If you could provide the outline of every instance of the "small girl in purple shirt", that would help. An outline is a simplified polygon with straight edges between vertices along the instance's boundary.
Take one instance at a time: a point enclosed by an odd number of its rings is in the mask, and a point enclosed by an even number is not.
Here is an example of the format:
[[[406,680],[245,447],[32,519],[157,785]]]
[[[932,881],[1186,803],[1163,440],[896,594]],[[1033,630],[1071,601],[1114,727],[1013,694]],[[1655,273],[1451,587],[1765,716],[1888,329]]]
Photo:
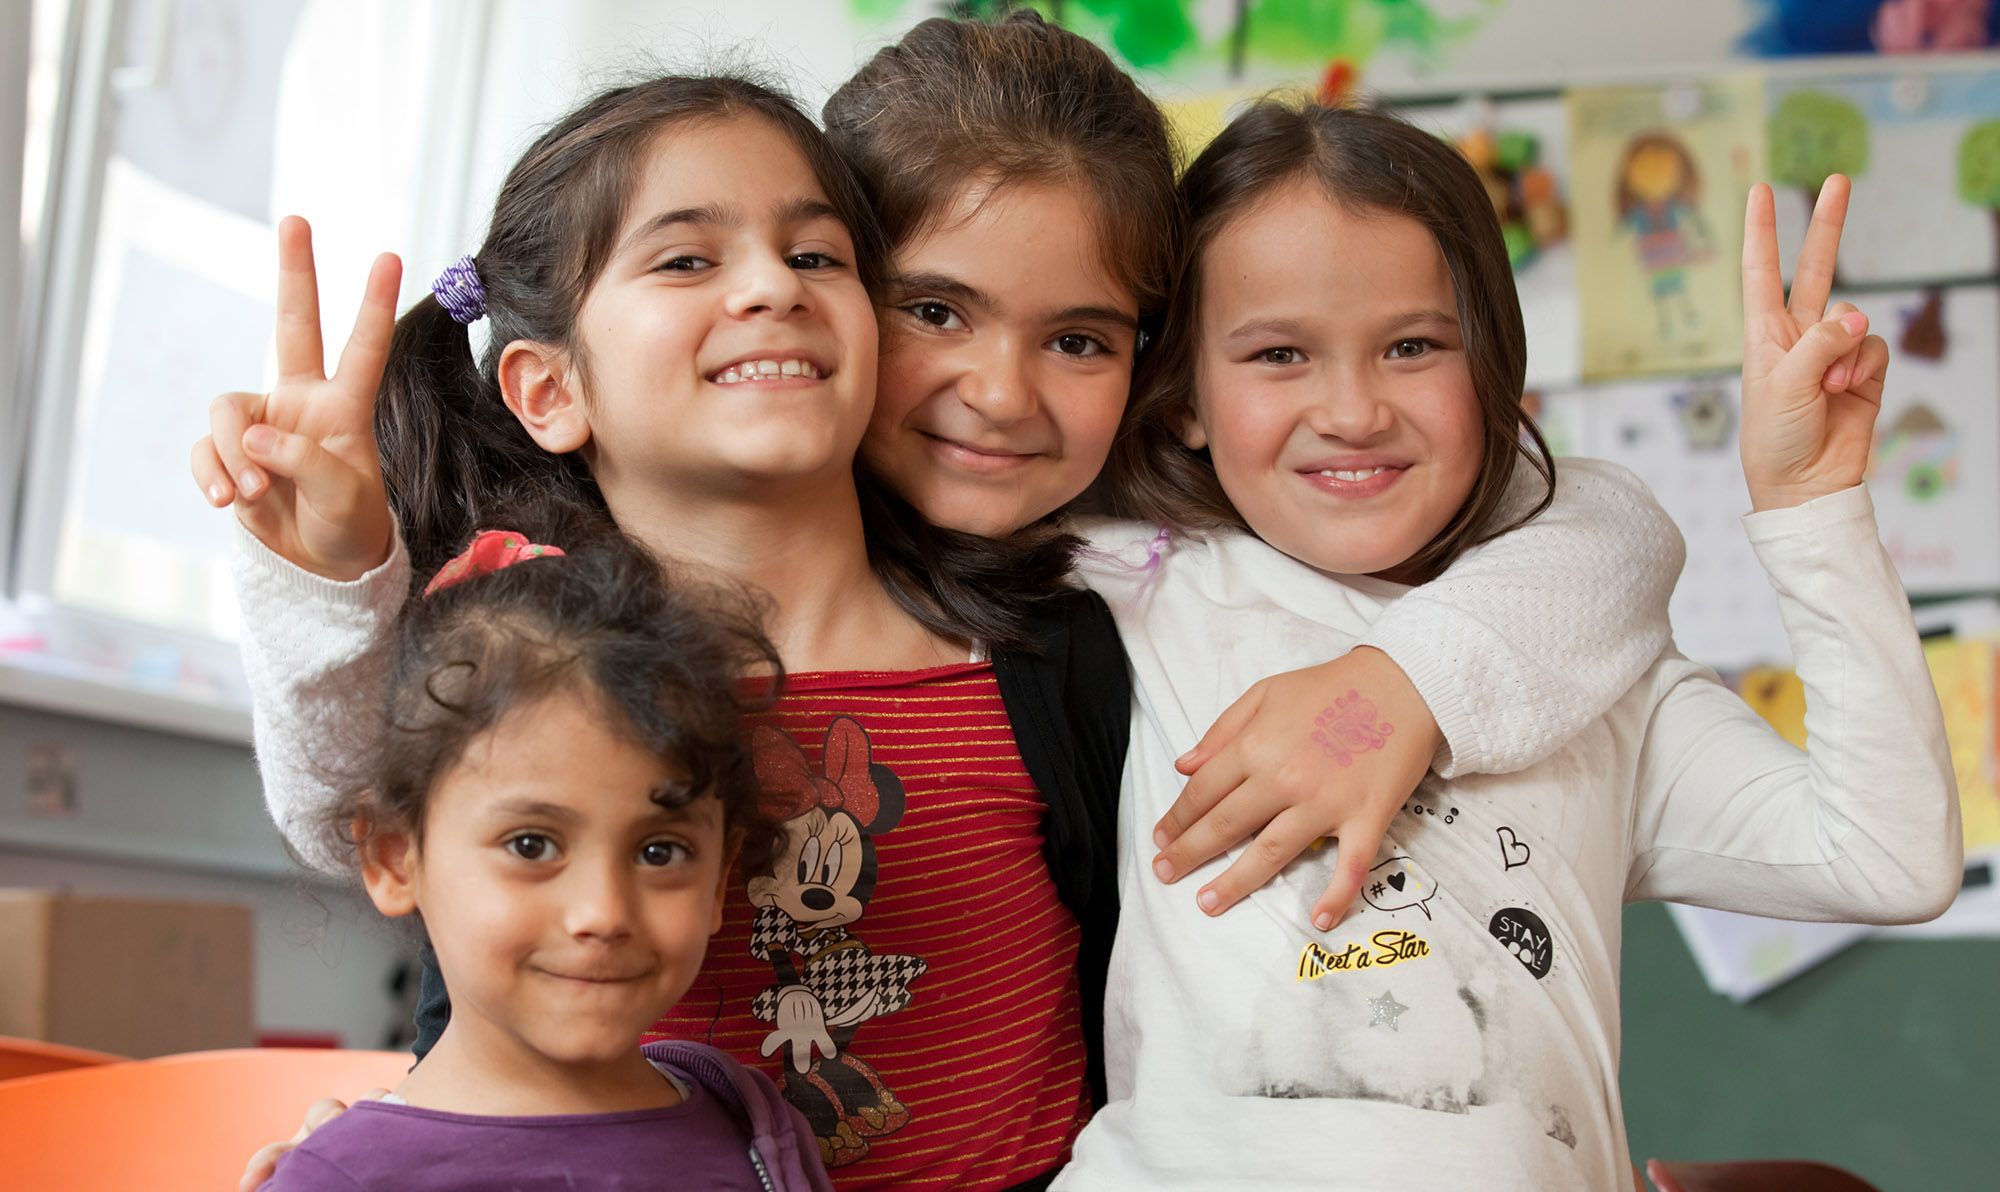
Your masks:
[[[736,859],[770,847],[740,721],[749,693],[745,673],[777,673],[776,657],[748,614],[724,596],[670,583],[657,561],[596,517],[552,518],[543,510],[536,524],[570,523],[537,542],[515,531],[486,531],[436,576],[398,621],[382,750],[364,762],[355,795],[329,817],[325,834],[353,854],[372,902],[387,916],[420,915],[453,996],[451,1023],[436,1046],[387,1099],[356,1104],[283,1158],[266,1190],[701,1187],[705,1189],[829,1189],[809,1127],[765,1077],[700,1044],[636,1045],[640,1032],[689,991],[720,918],[728,874]]]

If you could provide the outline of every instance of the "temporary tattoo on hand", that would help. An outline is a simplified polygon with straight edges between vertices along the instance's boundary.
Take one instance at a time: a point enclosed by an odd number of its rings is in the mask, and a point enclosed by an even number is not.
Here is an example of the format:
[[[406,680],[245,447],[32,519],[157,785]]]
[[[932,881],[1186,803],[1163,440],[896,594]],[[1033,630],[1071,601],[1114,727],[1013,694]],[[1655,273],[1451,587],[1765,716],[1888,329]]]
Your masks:
[[[1351,689],[1345,697],[1338,698],[1315,717],[1312,738],[1326,755],[1333,758],[1343,767],[1350,766],[1357,754],[1383,748],[1394,727],[1380,718],[1375,705],[1359,696],[1357,691]]]

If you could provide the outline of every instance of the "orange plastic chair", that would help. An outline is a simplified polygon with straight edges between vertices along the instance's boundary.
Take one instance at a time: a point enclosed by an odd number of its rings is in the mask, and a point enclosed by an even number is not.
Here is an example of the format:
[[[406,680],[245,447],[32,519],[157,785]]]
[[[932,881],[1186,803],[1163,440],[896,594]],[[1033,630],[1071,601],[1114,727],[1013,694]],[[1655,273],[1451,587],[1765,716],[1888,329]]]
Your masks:
[[[1747,1161],[1712,1163],[1671,1163],[1656,1159],[1647,1161],[1645,1173],[1659,1192],[1880,1192],[1875,1186],[1841,1169],[1824,1164],[1805,1161]]]
[[[56,1192],[133,1188],[162,1192],[233,1191],[251,1154],[263,1145],[293,1136],[312,1102],[330,1096],[345,1100],[375,1087],[394,1087],[413,1063],[407,1053],[316,1049],[248,1049],[197,1053],[100,1065],[0,1082],[0,1182],[8,1187]]]
[[[0,1036],[0,1081],[122,1061],[125,1057],[76,1047],[8,1036]]]

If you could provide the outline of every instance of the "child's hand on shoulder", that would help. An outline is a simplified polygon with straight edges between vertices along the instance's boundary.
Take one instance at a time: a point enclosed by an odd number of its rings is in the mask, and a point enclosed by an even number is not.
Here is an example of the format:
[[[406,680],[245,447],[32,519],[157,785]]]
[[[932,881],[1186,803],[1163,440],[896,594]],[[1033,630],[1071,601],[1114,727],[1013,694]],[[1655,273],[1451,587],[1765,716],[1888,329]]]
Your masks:
[[[1888,347],[1880,336],[1867,335],[1867,318],[1846,302],[1827,307],[1849,194],[1849,180],[1833,174],[1823,187],[1799,256],[1788,304],[1780,270],[1772,191],[1762,184],[1752,188],[1747,207],[1742,269],[1745,319],[1741,454],[1754,510],[1791,507],[1860,484],[1865,474],[1889,358]]]
[[[374,405],[393,337],[401,264],[392,254],[380,256],[372,268],[357,321],[334,376],[325,376],[311,232],[304,220],[290,216],[279,224],[279,277],[276,338],[279,379],[269,394],[229,393],[210,405],[210,433],[195,444],[191,464],[196,482],[212,505],[234,504],[240,522],[272,551],[306,570],[337,580],[354,580],[385,561],[391,550],[392,526],[373,427]]]
[[[254,1192],[274,1176],[278,1162],[288,1153],[299,1146],[315,1131],[350,1107],[339,1100],[328,1098],[316,1102],[308,1107],[303,1123],[291,1139],[266,1145],[253,1154],[239,1180],[239,1192]],[[356,1097],[355,1101],[380,1100],[388,1096],[389,1090],[376,1087]]]
[[[1389,824],[1426,774],[1441,740],[1435,720],[1416,689],[1397,664],[1379,650],[1362,646],[1331,662],[1263,679],[1230,706],[1176,767],[1191,778],[1178,799],[1156,826],[1154,872],[1170,882],[1254,835],[1255,840],[1236,861],[1194,895],[1204,911],[1217,915],[1264,885],[1315,842],[1330,836],[1339,839],[1338,869],[1311,912],[1314,927],[1328,931],[1342,919],[1378,851]]]

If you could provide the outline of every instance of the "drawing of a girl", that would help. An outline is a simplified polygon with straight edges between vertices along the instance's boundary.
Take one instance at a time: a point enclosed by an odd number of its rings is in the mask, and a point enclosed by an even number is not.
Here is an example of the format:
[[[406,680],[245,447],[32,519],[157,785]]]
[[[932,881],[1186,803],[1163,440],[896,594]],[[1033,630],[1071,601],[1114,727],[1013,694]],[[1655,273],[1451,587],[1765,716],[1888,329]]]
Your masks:
[[[1641,267],[1647,273],[1663,339],[1675,337],[1677,313],[1681,327],[1694,328],[1700,315],[1687,293],[1685,270],[1710,256],[1710,238],[1698,211],[1701,177],[1692,155],[1678,138],[1665,131],[1653,130],[1636,134],[1628,144],[1618,171],[1616,206],[1619,223],[1635,233]]]

